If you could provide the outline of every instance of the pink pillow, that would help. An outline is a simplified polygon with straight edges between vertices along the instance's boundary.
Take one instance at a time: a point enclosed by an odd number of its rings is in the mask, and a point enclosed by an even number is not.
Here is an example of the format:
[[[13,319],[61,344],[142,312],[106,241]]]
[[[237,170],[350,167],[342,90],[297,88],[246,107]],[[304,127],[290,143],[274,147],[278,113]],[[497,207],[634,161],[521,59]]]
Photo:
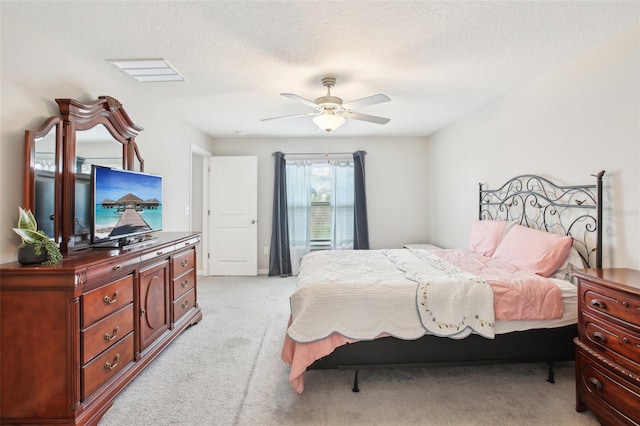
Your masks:
[[[527,270],[546,277],[552,274],[567,260],[573,241],[572,237],[541,231],[516,224],[506,235],[495,251],[492,257],[509,263],[521,269]]]
[[[477,253],[486,256],[491,256],[499,245],[506,227],[507,223],[506,221],[478,220],[473,222],[470,238],[469,249]]]

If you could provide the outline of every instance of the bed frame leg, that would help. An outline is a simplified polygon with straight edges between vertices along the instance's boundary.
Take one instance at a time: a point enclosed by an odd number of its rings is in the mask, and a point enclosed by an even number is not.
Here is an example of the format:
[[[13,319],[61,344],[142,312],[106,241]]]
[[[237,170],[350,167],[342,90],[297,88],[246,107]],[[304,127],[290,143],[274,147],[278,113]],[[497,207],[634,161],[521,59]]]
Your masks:
[[[547,363],[548,367],[549,367],[548,372],[548,377],[547,382],[551,383],[555,383],[554,376],[554,370],[555,362],[552,361]]]
[[[359,370],[356,369],[355,371],[354,380],[352,391],[352,392],[356,393],[360,391],[358,385],[358,378]]]

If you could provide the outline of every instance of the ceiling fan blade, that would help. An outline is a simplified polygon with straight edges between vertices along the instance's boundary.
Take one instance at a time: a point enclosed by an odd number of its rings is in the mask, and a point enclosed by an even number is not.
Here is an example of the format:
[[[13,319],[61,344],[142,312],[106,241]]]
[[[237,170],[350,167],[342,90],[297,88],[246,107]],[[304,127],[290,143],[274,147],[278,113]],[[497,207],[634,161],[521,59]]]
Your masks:
[[[301,114],[297,114],[282,116],[274,117],[263,119],[260,120],[262,121],[268,121],[272,120],[285,119],[299,117],[307,116],[318,115],[315,113],[299,113]]]
[[[382,117],[365,114],[354,112],[350,112],[344,115],[350,119],[360,120],[383,125],[389,122],[391,120],[388,118]]]
[[[373,105],[390,101],[390,98],[383,94],[374,95],[356,100],[345,103],[341,106],[346,109],[357,109],[366,106]]]
[[[318,105],[314,102],[300,96],[294,94],[288,93],[281,93],[281,95],[293,100],[300,102],[312,108],[319,108],[319,105]]]

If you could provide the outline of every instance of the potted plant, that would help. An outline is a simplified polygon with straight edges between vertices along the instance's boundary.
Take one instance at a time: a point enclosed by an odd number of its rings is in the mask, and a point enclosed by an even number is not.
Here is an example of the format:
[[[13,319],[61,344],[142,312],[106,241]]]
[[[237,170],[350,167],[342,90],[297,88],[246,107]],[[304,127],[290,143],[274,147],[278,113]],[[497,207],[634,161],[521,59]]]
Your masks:
[[[18,261],[22,264],[31,264],[56,265],[62,262],[63,257],[56,243],[47,236],[44,232],[37,229],[37,224],[32,212],[19,207],[19,213],[18,228],[12,228],[21,237],[22,241],[18,254]]]

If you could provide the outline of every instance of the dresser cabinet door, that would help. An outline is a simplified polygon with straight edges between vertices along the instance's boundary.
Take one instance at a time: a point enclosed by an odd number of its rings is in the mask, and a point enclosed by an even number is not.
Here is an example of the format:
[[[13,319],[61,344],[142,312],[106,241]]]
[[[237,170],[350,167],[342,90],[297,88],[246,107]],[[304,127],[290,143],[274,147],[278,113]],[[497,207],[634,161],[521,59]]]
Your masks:
[[[147,348],[151,343],[169,329],[170,322],[169,261],[167,260],[141,271],[139,277],[139,336],[140,352]]]

